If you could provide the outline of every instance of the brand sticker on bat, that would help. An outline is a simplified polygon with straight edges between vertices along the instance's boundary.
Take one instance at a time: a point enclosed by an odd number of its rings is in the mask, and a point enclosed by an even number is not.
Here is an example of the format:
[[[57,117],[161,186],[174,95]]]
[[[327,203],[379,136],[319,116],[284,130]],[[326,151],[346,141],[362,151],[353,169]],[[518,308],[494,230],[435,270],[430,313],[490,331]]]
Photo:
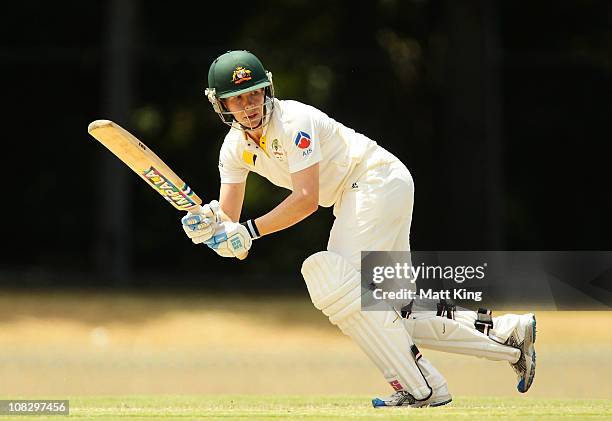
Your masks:
[[[180,189],[167,179],[157,169],[151,167],[143,173],[144,177],[165,199],[176,207],[180,209],[186,210],[191,207],[197,205],[190,196],[194,193],[186,184]]]

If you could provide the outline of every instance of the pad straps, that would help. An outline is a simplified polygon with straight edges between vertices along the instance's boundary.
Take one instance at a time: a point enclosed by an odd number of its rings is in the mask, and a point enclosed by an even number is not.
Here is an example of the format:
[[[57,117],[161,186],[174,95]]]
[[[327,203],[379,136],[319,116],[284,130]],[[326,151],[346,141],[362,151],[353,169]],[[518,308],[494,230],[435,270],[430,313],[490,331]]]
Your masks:
[[[446,318],[454,320],[455,319],[455,315],[456,307],[454,304],[450,303],[445,300],[441,299],[439,303],[437,303],[437,309],[436,316],[446,317]]]
[[[400,309],[400,316],[405,319],[408,319],[412,312],[412,308],[413,306],[414,300],[411,300],[410,303],[404,306]]]
[[[477,314],[477,318],[474,323],[476,329],[482,333],[488,336],[491,329],[493,329],[492,312],[491,310],[483,308],[479,308]]]

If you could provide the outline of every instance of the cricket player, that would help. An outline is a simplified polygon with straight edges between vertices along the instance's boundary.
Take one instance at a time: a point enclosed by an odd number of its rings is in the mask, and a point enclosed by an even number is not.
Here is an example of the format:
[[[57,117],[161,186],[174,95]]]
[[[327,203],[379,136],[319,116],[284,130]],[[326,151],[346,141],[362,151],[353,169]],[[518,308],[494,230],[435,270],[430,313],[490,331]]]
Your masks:
[[[372,399],[374,407],[406,406],[417,407],[444,405],[452,401],[445,379],[419,351],[418,346],[509,362],[517,373],[519,392],[526,392],[531,385],[535,371],[535,319],[533,314],[492,317],[490,311],[459,311],[444,302],[438,303],[438,311],[426,312],[403,311],[400,318],[397,311],[360,311],[360,255],[362,250],[410,250],[409,237],[413,205],[414,186],[412,177],[405,165],[374,141],[334,120],[318,109],[300,102],[275,98],[272,77],[256,56],[246,51],[230,51],[217,58],[210,66],[206,94],[214,110],[229,128],[219,154],[220,190],[219,199],[182,218],[183,229],[195,244],[204,244],[223,257],[245,259],[255,240],[292,226],[315,212],[319,206],[333,207],[334,221],[326,250],[305,259],[301,270],[313,303],[366,353],[395,391],[390,397]],[[248,173],[252,171],[291,191],[284,200],[263,216],[239,223]]]

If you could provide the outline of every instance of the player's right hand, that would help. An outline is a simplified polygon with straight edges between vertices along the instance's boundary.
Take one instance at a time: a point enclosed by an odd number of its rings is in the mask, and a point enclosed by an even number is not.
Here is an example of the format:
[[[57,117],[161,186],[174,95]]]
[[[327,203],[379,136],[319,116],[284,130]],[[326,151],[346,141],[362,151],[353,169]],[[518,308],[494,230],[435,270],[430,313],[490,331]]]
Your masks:
[[[205,242],[207,246],[215,251],[219,255],[223,257],[235,257],[241,260],[245,259],[252,244],[252,237],[245,225],[235,222],[227,221],[219,224],[212,238]]]
[[[200,207],[200,209],[195,212],[188,212],[181,220],[183,228],[187,236],[191,239],[194,244],[200,244],[210,239],[213,235],[218,225],[221,221],[221,215],[218,201],[214,200],[210,202],[210,203]]]

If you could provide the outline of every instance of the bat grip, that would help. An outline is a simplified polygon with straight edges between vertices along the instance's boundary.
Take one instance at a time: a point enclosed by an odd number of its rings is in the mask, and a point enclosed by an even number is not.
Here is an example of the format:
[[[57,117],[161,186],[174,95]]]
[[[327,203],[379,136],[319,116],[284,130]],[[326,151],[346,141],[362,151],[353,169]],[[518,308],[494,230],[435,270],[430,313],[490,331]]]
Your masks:
[[[193,214],[202,214],[201,210],[202,208],[200,204],[198,204],[187,209],[187,211],[191,212]],[[231,221],[231,217],[230,219],[220,208],[217,212],[219,216],[219,220],[222,222]]]
[[[202,208],[200,204],[198,204],[196,205],[191,207],[186,210],[190,212],[193,214],[199,214],[203,213],[201,211]]]

